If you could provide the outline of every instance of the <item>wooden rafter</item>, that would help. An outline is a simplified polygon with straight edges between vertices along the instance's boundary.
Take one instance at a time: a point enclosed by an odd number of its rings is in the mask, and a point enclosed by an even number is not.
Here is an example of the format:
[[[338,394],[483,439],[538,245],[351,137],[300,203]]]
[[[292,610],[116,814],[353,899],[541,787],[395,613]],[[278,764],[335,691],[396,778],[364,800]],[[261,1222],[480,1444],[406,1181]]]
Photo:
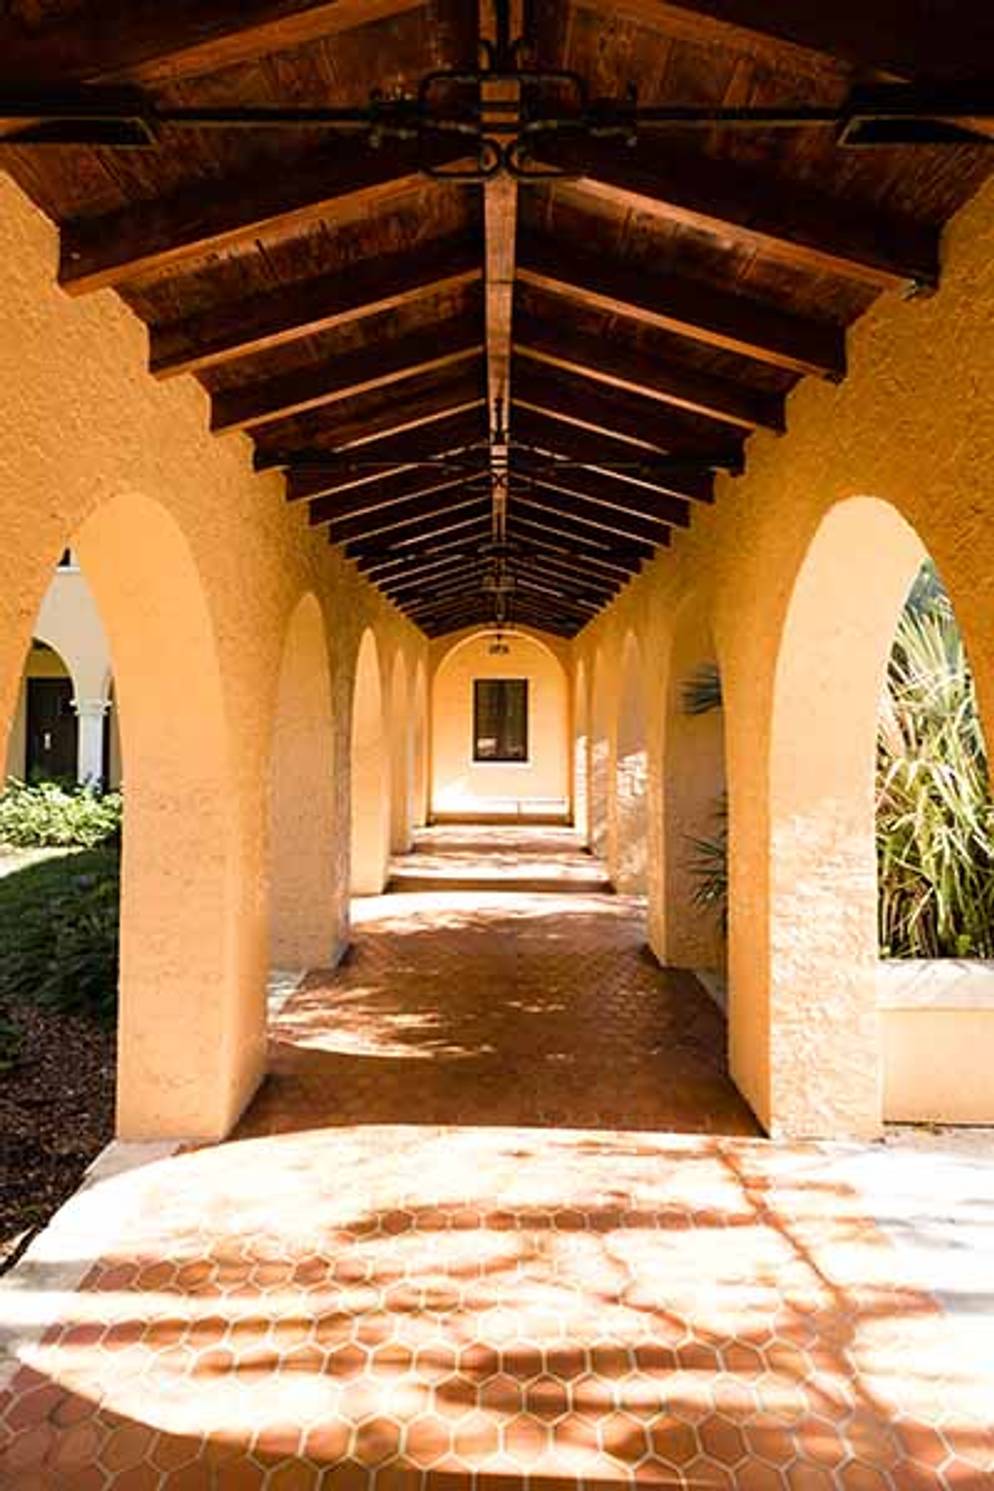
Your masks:
[[[45,26],[28,29],[8,19],[0,28],[0,51],[5,76],[18,82],[126,81],[146,83],[175,82],[254,60],[269,53],[298,47],[371,22],[393,17],[416,8],[422,0],[213,0],[209,8],[197,0],[101,0],[98,13],[81,12],[78,22],[58,14]]]
[[[638,538],[652,545],[665,541],[669,527],[655,519],[643,517],[578,496],[574,493],[565,493],[542,482],[535,482],[523,491],[512,484],[509,507],[512,512],[520,505],[529,505],[534,509],[556,513],[580,525],[604,530],[619,537]]]
[[[796,0],[613,0],[616,12],[663,31],[675,13],[694,16],[706,23],[705,31],[712,43],[720,39],[719,25],[740,28],[795,46],[844,60],[861,71],[876,70],[911,79],[924,72],[933,77],[965,78],[976,72],[976,58],[990,58],[994,50],[994,12],[985,4],[942,6],[915,0],[889,0],[871,4],[864,0],[833,0],[833,4],[801,4]],[[575,0],[578,5],[600,12],[599,0]]]
[[[671,275],[650,274],[604,263],[592,256],[582,259],[559,246],[530,238],[519,250],[519,278],[555,295],[590,305],[622,318],[649,325],[798,372],[838,378],[845,372],[844,336],[840,327],[801,317],[747,297]]]
[[[607,474],[575,470],[534,478],[535,488],[599,504],[623,513],[646,517],[678,527],[689,528],[691,507],[689,502],[667,494],[659,494],[639,487],[634,483],[616,480]],[[515,491],[522,490],[530,483],[515,482],[511,488]]]
[[[653,547],[630,538],[620,542],[602,534],[585,533],[569,525],[568,521],[546,511],[545,518],[518,503],[509,519],[509,533],[512,538],[537,547],[548,547],[609,572],[637,573],[645,560],[652,557]]]
[[[207,192],[201,182],[162,199],[97,217],[68,223],[62,229],[59,282],[70,295],[86,293],[170,269],[277,230],[282,232],[319,220],[332,220],[343,203],[350,212],[371,211],[419,185],[419,154],[415,147],[398,145],[374,149],[357,145],[320,151],[288,172],[255,169]]]
[[[605,338],[596,338],[575,332],[568,324],[554,324],[519,314],[516,319],[515,351],[519,356],[628,392],[748,430],[763,428],[780,432],[786,427],[782,396],[728,379],[648,358],[633,349],[622,348]]]
[[[387,487],[360,488],[349,494],[338,494],[314,500],[309,503],[308,518],[311,527],[364,514],[373,518],[414,500],[457,490],[476,490],[479,486],[479,479],[471,486],[465,478],[441,475],[433,480],[424,472],[418,472],[415,479],[401,487],[398,483]]]
[[[671,491],[678,485],[676,477],[654,475],[651,463],[659,453],[652,448],[642,447],[600,431],[587,428],[561,414],[519,404],[516,408],[516,427],[518,438],[537,449],[592,467],[609,463],[638,463],[644,460],[650,463],[639,479],[661,491]],[[707,490],[702,488],[699,500],[707,500]],[[693,492],[693,485],[687,485],[686,492]]]
[[[795,182],[778,181],[773,175],[699,153],[687,156],[650,139],[636,150],[564,143],[556,148],[556,158],[581,173],[574,188],[625,210],[649,211],[690,228],[738,240],[797,269],[842,275],[881,289],[908,283],[933,287],[938,281],[938,233],[929,227],[899,217],[854,208]]]
[[[389,341],[329,359],[328,363],[217,393],[212,398],[211,428],[215,432],[259,428],[283,419],[389,387],[481,357],[483,349],[478,326],[468,316]]]
[[[434,528],[436,520],[449,518],[455,511],[478,507],[482,495],[476,491],[467,491],[461,483],[447,491],[427,493],[415,498],[345,518],[330,520],[329,531],[333,542],[344,543],[385,534],[393,530],[407,530],[416,523],[421,529]]]
[[[701,421],[637,395],[596,385],[572,373],[562,371],[544,372],[524,360],[516,365],[516,399],[520,405],[600,435],[630,442],[651,457],[653,452],[700,459],[703,465],[737,466],[741,462],[742,434],[727,427],[711,425],[702,432]]]
[[[455,536],[456,531],[479,530],[489,516],[489,503],[478,501],[471,506],[452,510],[451,517],[447,514],[437,515],[437,521],[429,522],[421,516],[404,526],[355,537],[346,541],[346,558],[368,557],[370,553],[381,552],[388,547],[399,549],[407,543],[438,543],[448,536]],[[330,543],[343,542],[330,531]]]
[[[237,358],[255,354],[374,315],[471,284],[481,278],[478,252],[470,240],[459,238],[428,244],[414,253],[395,254],[338,273],[281,287],[276,291],[224,303],[184,319],[151,328],[150,369],[161,378],[197,371]]]
[[[425,561],[456,553],[475,554],[478,541],[485,539],[488,531],[485,510],[479,519],[470,519],[461,531],[444,536],[426,534],[419,539],[400,542],[390,538],[349,545],[347,551],[347,557],[354,559],[360,572],[382,571],[418,565]]]
[[[479,406],[483,401],[482,367],[462,364],[423,376],[406,389],[402,399],[389,389],[341,402],[312,416],[302,425],[295,422],[288,428],[281,424],[266,428],[265,439],[258,438],[255,459],[256,470],[286,465],[298,446],[330,452],[359,451],[367,442],[396,436]]]

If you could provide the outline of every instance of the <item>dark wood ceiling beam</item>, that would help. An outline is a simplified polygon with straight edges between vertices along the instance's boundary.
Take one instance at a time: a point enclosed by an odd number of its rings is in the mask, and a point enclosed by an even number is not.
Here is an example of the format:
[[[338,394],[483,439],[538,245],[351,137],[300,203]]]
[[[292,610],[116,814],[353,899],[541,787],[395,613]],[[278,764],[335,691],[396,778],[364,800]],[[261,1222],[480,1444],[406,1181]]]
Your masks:
[[[437,550],[415,549],[397,551],[388,549],[381,555],[364,560],[360,566],[375,584],[401,583],[453,567],[473,563],[477,553],[463,541],[457,539],[448,545],[440,545]]]
[[[677,490],[682,480],[685,496],[695,491],[695,484],[682,473],[679,477],[653,472],[651,462],[660,453],[635,446],[629,442],[585,428],[561,415],[519,404],[516,408],[516,424],[517,438],[538,450],[593,469],[603,464],[619,463],[629,470],[629,476],[663,492]],[[706,500],[708,485],[697,484],[698,500]],[[644,460],[648,463],[645,467],[639,465]]]
[[[671,275],[650,274],[644,270],[573,255],[559,246],[533,237],[520,246],[518,278],[552,294],[588,305],[631,321],[655,327],[801,373],[840,379],[845,373],[844,331],[833,324],[810,320],[759,301]]]
[[[433,478],[433,473],[417,466],[406,466],[383,473],[370,473],[364,481],[337,486],[327,495],[341,499],[343,512],[352,504],[357,504],[350,510],[358,510],[361,505],[377,506],[384,502],[415,494]],[[286,479],[286,496],[289,501],[297,501],[323,495],[320,472],[289,470]],[[301,478],[307,478],[316,491],[310,493]],[[440,471],[437,476],[442,480],[446,474]]]
[[[675,527],[689,528],[691,510],[689,502],[670,495],[661,495],[639,487],[634,483],[617,481],[606,475],[596,475],[574,470],[557,475],[548,475],[533,479],[533,483],[512,482],[512,492],[524,491],[532,483],[535,488],[594,503],[612,509],[616,518],[623,513],[649,518]]]
[[[722,30],[733,27],[845,61],[861,71],[880,70],[896,77],[969,78],[978,74],[978,59],[990,59],[994,50],[994,13],[988,5],[937,5],[918,0],[834,0],[831,5],[798,4],[796,0],[614,0],[614,9],[650,27],[665,30],[675,13],[695,17],[703,22],[702,33],[719,46]],[[576,0],[581,5],[601,15],[599,0]]]
[[[561,516],[546,509],[537,511],[519,501],[509,512],[509,537],[527,544],[559,545],[573,556],[587,561],[625,570],[632,574],[638,573],[643,562],[653,557],[654,547],[629,537],[621,541],[603,533],[582,530]]]
[[[574,332],[566,325],[547,323],[534,316],[517,315],[515,349],[520,356],[629,393],[634,393],[689,412],[749,430],[764,428],[780,433],[785,429],[784,399],[778,394],[648,357],[634,349],[622,348],[606,338],[589,336]]]
[[[384,535],[394,530],[406,530],[417,524],[432,523],[437,519],[445,519],[458,510],[478,508],[481,499],[479,493],[468,493],[460,483],[448,493],[432,493],[342,519],[333,519],[328,526],[332,543],[347,543],[356,540]]]
[[[213,0],[209,7],[199,0],[100,0],[100,5],[77,10],[75,14],[55,13],[47,24],[30,28],[9,18],[0,26],[0,54],[5,78],[20,84],[128,81],[134,83],[171,83],[244,63],[273,52],[294,48],[379,20],[391,18],[417,8],[422,0]]]
[[[259,428],[261,433],[274,422],[369,393],[480,358],[484,350],[478,325],[472,318],[460,318],[433,328],[329,359],[324,365],[218,392],[212,397],[211,428],[214,433]]]
[[[225,303],[185,319],[150,329],[150,370],[159,378],[194,372],[240,357],[251,355],[382,312],[396,310],[419,300],[466,286],[480,279],[479,252],[472,242],[459,237],[427,245],[417,251],[371,260],[342,272],[286,285],[272,292]]]
[[[573,575],[561,573],[552,568],[530,561],[515,568],[512,572],[518,584],[533,583],[545,586],[557,592],[561,592],[600,608],[607,604],[617,593],[618,587],[604,587],[585,583]]]
[[[515,564],[525,565],[550,574],[558,575],[565,579],[571,579],[608,594],[615,594],[629,579],[629,573],[599,566],[575,551],[569,557],[551,547],[541,547],[537,544],[530,544],[527,552],[515,559]]]
[[[362,534],[345,541],[345,556],[350,559],[368,555],[371,551],[382,550],[391,545],[398,548],[405,544],[438,544],[455,535],[458,529],[463,535],[470,529],[476,530],[481,521],[488,516],[488,506],[478,501],[471,505],[459,506],[440,513],[428,514],[391,529]],[[329,540],[333,545],[343,542],[329,529]]]
[[[518,578],[515,589],[512,593],[519,603],[536,604],[548,609],[551,614],[570,614],[578,618],[593,618],[604,606],[594,602],[587,602],[575,595],[568,594],[565,589],[558,589],[523,576]]]
[[[799,270],[845,276],[882,289],[909,284],[933,287],[938,281],[938,231],[930,227],[875,211],[856,208],[797,183],[776,179],[776,175],[745,168],[730,160],[677,152],[662,141],[645,138],[636,149],[619,150],[612,145],[556,143],[555,161],[579,172],[576,188],[625,211],[649,212],[698,231],[736,239]]]
[[[339,495],[314,500],[309,504],[308,519],[310,526],[320,526],[326,523],[367,514],[372,518],[393,510],[399,505],[417,499],[447,492],[479,490],[479,481],[470,486],[463,477],[440,477],[433,481],[420,472],[421,482],[402,491],[395,489],[379,493],[379,500],[371,500],[372,494],[366,489],[359,489],[365,496],[352,496],[348,501]]]
[[[405,143],[384,144],[375,149],[357,140],[344,146],[340,141],[281,171],[268,166],[209,185],[199,181],[170,195],[96,217],[69,220],[61,227],[58,283],[70,295],[81,295],[175,269],[271,233],[285,233],[318,221],[334,222],[336,215],[371,212],[417,187],[422,180],[423,146]],[[429,145],[431,156],[438,161],[458,158],[463,146]]]
[[[341,403],[298,422],[276,425],[257,435],[254,462],[256,471],[292,466],[296,457],[302,466],[310,461],[322,464],[328,455],[348,451],[361,460],[362,450],[370,442],[396,436],[484,405],[482,363],[475,366],[457,366],[421,379],[398,397],[393,390],[382,390]]]
[[[429,478],[436,474],[474,474],[488,464],[484,441],[483,411],[474,409],[464,413],[444,417],[401,436],[390,436],[381,441],[371,442],[351,452],[329,453],[327,464],[290,468],[287,472],[287,498],[292,501],[356,489],[380,480],[392,479],[401,473],[419,473]],[[375,463],[367,468],[365,460]]]
[[[742,462],[742,434],[720,426],[710,425],[713,434],[687,428],[686,418],[673,410],[668,411],[654,401],[615,390],[600,390],[585,380],[565,371],[545,372],[523,360],[515,365],[516,398],[520,405],[574,425],[581,429],[632,443],[631,458],[663,454],[700,460],[703,467],[711,465],[739,468]]]
[[[528,505],[533,509],[557,514],[580,526],[582,532],[586,527],[602,531],[621,539],[638,539],[652,546],[668,542],[669,530],[667,525],[578,497],[574,494],[565,494],[541,483],[536,483],[523,491],[512,485],[508,509],[513,512],[521,505]]]
[[[387,566],[395,568],[422,563],[424,559],[457,552],[465,553],[470,560],[477,551],[477,545],[486,541],[489,535],[488,515],[484,512],[479,517],[467,519],[458,532],[451,532],[443,536],[428,534],[416,539],[387,537],[350,544],[347,549],[347,557],[354,559],[360,572],[368,573],[375,569],[381,574]]]
[[[533,523],[541,531],[559,538],[571,538],[579,543],[595,544],[600,542],[606,551],[614,548],[615,544],[621,544],[643,559],[651,559],[659,546],[669,544],[669,528],[660,528],[659,537],[644,538],[629,529],[621,533],[617,528],[607,528],[601,523],[584,522],[571,507],[550,494],[550,501],[544,502],[538,496],[526,497],[517,494],[508,505],[508,525],[512,528],[520,520]]]
[[[395,602],[401,603],[404,598],[437,590],[441,593],[450,583],[462,580],[468,584],[473,576],[483,573],[482,565],[470,565],[462,557],[431,569],[420,569],[403,576],[388,576],[382,579],[375,578],[374,583]]]

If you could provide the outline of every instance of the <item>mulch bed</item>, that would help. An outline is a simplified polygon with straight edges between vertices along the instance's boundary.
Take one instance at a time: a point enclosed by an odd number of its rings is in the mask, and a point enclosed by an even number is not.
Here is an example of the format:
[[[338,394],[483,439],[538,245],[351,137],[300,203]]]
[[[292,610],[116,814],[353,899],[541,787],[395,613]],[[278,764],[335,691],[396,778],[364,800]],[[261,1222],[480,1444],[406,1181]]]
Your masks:
[[[0,1273],[12,1265],[36,1232],[78,1186],[86,1168],[113,1135],[115,1076],[115,1032],[86,1017],[22,1002],[3,1003],[0,1018],[16,1031],[16,1054],[11,1065],[0,1073]]]

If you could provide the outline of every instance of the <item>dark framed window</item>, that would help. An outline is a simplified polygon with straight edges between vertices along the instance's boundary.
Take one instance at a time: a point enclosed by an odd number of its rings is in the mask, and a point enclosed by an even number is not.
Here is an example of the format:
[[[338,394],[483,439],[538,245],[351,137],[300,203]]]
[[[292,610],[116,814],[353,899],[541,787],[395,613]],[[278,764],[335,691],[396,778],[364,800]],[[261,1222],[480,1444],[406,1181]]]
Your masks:
[[[487,678],[474,680],[474,721],[473,760],[480,762],[522,762],[528,760],[528,681],[524,679]]]

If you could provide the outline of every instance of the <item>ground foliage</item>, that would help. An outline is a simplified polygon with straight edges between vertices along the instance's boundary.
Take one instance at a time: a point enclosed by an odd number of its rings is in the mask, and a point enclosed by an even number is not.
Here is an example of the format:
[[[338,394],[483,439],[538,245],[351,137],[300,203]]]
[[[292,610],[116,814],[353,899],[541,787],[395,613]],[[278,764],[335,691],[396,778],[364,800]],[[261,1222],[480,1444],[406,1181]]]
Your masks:
[[[121,835],[122,799],[119,792],[104,793],[87,786],[70,786],[48,781],[35,784],[27,784],[15,778],[9,778],[0,794],[0,843],[18,847],[40,847],[57,846],[90,848]]]

